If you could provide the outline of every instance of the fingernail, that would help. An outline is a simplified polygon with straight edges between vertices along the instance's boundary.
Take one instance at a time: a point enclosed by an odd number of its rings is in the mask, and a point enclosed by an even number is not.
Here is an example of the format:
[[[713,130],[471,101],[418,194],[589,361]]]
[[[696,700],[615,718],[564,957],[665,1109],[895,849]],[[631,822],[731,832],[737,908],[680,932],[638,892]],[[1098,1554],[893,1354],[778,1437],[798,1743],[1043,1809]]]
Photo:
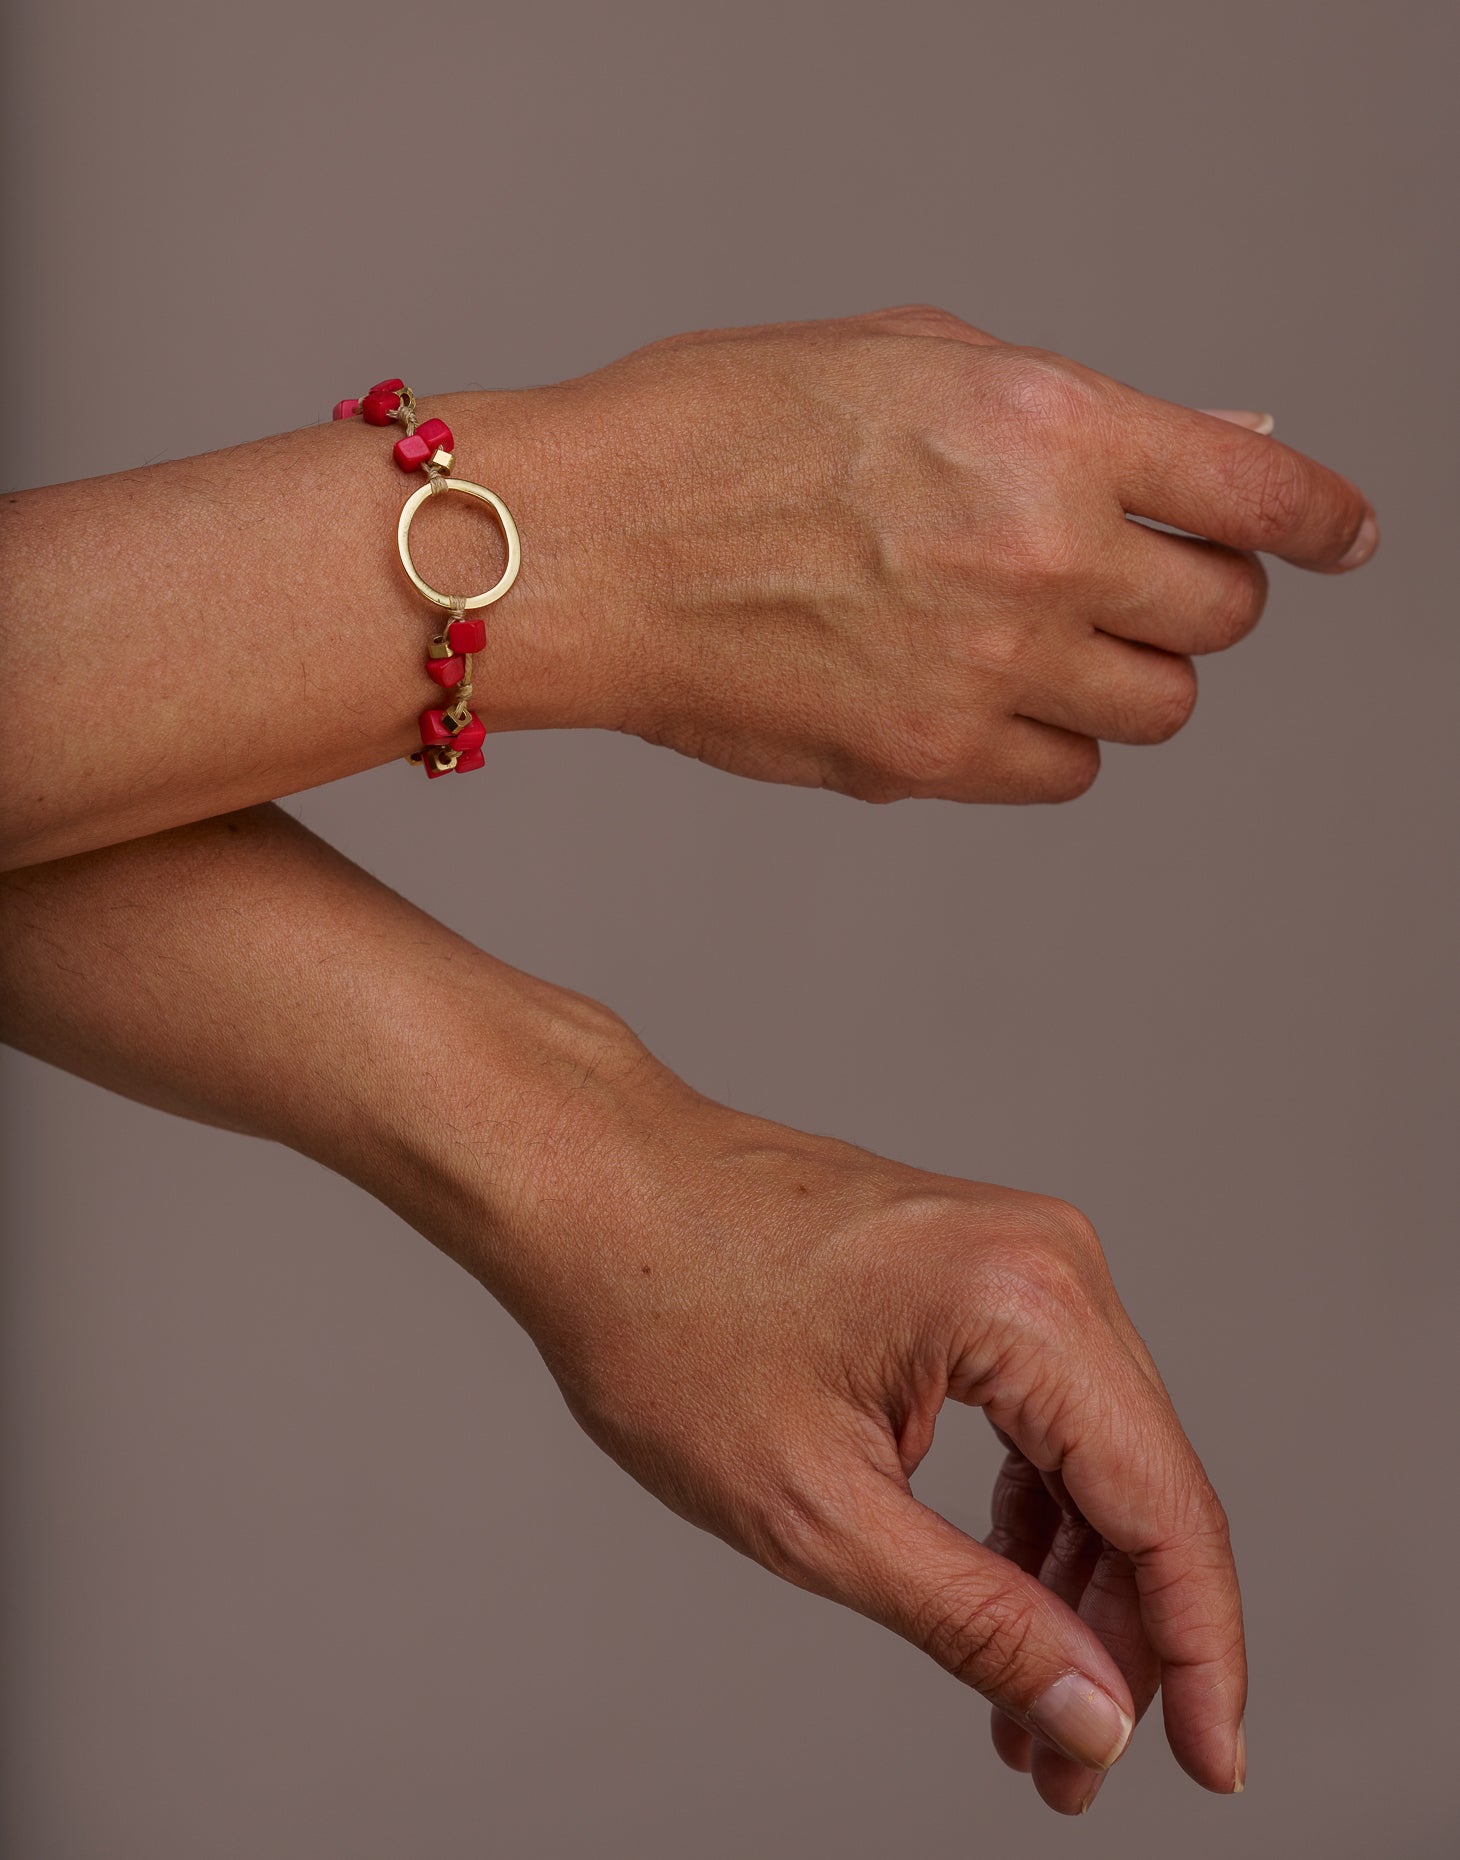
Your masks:
[[[1340,571],[1355,568],[1366,562],[1376,549],[1379,535],[1376,517],[1372,511],[1365,518],[1351,548],[1338,564]]]
[[[1100,1686],[1079,1673],[1068,1673],[1057,1680],[1037,1699],[1029,1714],[1030,1725],[1051,1744],[1077,1762],[1102,1771],[1109,1768],[1123,1752],[1133,1728],[1133,1721]]]
[[[1253,410],[1206,409],[1212,416],[1248,429],[1262,436],[1270,435],[1274,431],[1275,421],[1272,413]]]
[[[1105,1779],[1104,1772],[1095,1776],[1080,1805],[1079,1813],[1083,1815],[1088,1812]]]
[[[1245,1788],[1247,1757],[1245,1722],[1239,1724],[1236,1739],[1236,1746],[1233,1793],[1241,1793]]]

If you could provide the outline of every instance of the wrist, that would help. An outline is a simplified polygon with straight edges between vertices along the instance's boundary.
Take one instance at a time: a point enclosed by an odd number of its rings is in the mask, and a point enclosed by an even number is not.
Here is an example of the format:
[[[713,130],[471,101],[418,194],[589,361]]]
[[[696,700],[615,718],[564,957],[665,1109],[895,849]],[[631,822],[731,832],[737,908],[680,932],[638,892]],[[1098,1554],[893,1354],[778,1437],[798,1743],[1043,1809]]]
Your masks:
[[[435,965],[420,972],[420,999],[405,1002],[391,1022],[402,1031],[388,1052],[381,1052],[377,1009],[372,1064],[362,1103],[338,1107],[300,1148],[359,1183],[464,1267],[522,1320],[556,1292],[582,1246],[596,1241],[604,1183],[650,1133],[667,1105],[696,1096],[652,1056],[621,1019],[599,1003],[516,971],[470,948],[466,970],[453,961],[449,978]]]
[[[618,728],[627,703],[621,623],[615,600],[617,577],[607,554],[605,527],[596,515],[603,477],[594,469],[593,447],[578,417],[571,385],[517,390],[473,390],[432,397],[428,408],[446,420],[456,438],[455,472],[497,491],[512,512],[522,540],[522,568],[510,593],[488,611],[487,647],[478,664],[482,717],[490,731],[548,728]],[[486,585],[501,572],[501,544],[491,525],[478,524],[474,540],[459,533],[450,542],[457,585]]]

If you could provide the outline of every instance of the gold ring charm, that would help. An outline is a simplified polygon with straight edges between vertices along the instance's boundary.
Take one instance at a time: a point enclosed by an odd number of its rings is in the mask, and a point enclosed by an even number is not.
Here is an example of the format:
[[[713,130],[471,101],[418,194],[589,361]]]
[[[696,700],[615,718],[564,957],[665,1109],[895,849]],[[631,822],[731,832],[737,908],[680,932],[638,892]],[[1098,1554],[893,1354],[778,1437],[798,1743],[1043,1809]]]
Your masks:
[[[423,471],[427,480],[408,498],[398,517],[397,542],[401,563],[411,584],[428,603],[445,611],[447,617],[427,645],[424,670],[435,686],[450,694],[420,712],[419,729],[422,746],[407,759],[423,767],[428,779],[483,768],[486,724],[468,705],[473,693],[473,659],[486,648],[486,619],[466,612],[495,603],[513,587],[522,561],[519,535],[512,515],[499,497],[481,485],[453,476],[455,439],[447,422],[438,417],[419,420],[416,398],[399,377],[379,381],[363,398],[342,400],[333,408],[333,419],[361,418],[366,424],[383,427],[395,422],[405,430],[392,449],[395,462],[404,472]],[[442,492],[457,492],[487,505],[496,516],[508,550],[505,571],[494,587],[469,597],[447,595],[431,587],[417,571],[410,550],[410,525],[423,500]]]
[[[408,498],[401,511],[398,526],[398,545],[401,562],[411,582],[424,598],[443,609],[462,611],[482,608],[500,599],[511,589],[520,568],[521,554],[519,535],[514,521],[505,503],[489,489],[464,479],[435,476],[422,485]],[[414,516],[424,502],[437,493],[458,492],[487,504],[496,515],[507,546],[506,567],[499,581],[487,591],[466,598],[444,594],[430,587],[416,570],[409,547],[409,531]]]

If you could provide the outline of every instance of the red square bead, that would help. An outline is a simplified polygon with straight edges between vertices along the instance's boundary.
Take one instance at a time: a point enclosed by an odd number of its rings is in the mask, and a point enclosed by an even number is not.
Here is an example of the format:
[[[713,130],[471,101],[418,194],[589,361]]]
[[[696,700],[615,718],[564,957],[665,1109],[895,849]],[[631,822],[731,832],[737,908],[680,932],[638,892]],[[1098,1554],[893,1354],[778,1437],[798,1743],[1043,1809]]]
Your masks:
[[[380,394],[372,393],[363,399],[360,410],[367,423],[384,426],[392,421],[398,404],[398,396],[394,394]]]
[[[459,730],[453,731],[447,722],[445,708],[424,710],[419,718],[422,742],[426,746],[455,746],[462,749],[476,749],[483,743],[486,733],[484,723],[473,713],[469,713],[469,722]]]
[[[461,655],[439,659],[426,659],[425,668],[429,676],[441,686],[450,687],[460,682],[465,673],[465,660]]]
[[[373,394],[397,392],[403,388],[403,381],[399,378],[392,378],[374,384],[369,392]]]
[[[485,725],[475,713],[470,713],[470,721],[452,737],[452,743],[463,752],[473,751],[480,748],[486,736]]]
[[[434,448],[421,437],[419,429],[415,434],[403,436],[395,442],[393,450],[395,460],[403,470],[410,471],[420,468],[431,455]]]
[[[441,448],[449,451],[453,449],[454,443],[453,435],[447,423],[439,418],[434,417],[421,422],[416,430],[420,437],[428,442],[431,450]]]
[[[485,757],[481,747],[464,753],[458,758],[456,772],[469,772],[484,767]]]
[[[336,420],[354,417],[359,410],[360,404],[359,399],[343,399],[334,405],[332,412],[332,418]]]
[[[447,631],[448,642],[456,653],[478,653],[484,650],[486,641],[486,623],[484,617],[473,615],[450,622]]]

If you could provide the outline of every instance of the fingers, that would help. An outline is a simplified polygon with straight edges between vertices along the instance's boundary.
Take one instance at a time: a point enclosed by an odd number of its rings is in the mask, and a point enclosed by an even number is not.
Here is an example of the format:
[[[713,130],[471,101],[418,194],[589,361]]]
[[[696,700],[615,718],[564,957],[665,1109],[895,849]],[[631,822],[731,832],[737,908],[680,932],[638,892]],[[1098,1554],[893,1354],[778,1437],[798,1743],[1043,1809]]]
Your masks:
[[[1082,1379],[1083,1396],[1067,1408],[1062,1424],[1071,1430],[1070,1443],[1058,1459],[1068,1490],[1090,1525],[1131,1560],[1144,1635],[1161,1664],[1167,1736],[1180,1764],[1203,1786],[1225,1793],[1241,1786],[1241,1720],[1247,1691],[1240,1597],[1225,1514],[1167,1399],[1128,1355],[1123,1365],[1091,1365]],[[1033,1441],[1019,1440],[1027,1455],[1038,1456]],[[1018,1441],[1019,1428],[1002,1421]]]
[[[1338,573],[1362,565],[1378,546],[1377,520],[1362,492],[1347,479],[1267,436],[1225,419],[1130,392],[1122,403],[1129,443],[1125,458],[1116,465],[1124,509],[1239,550],[1265,550],[1304,568]]]
[[[1160,1668],[1142,1628],[1139,1599],[1131,1559],[1106,1544],[1080,1516],[1062,1511],[1047,1487],[1052,1482],[1063,1488],[1059,1475],[1043,1475],[1012,1446],[996,1479],[991,1505],[991,1528],[984,1540],[985,1547],[1007,1558],[1074,1609],[1097,1634],[1124,1674],[1139,1723],[1158,1690]],[[1086,1812],[1099,1789],[1105,1772],[1093,1771],[1034,1739],[1033,1734],[996,1707],[991,1712],[991,1738],[996,1752],[1009,1768],[1031,1774],[1040,1797],[1058,1812],[1070,1815]]]
[[[1080,1603],[1103,1547],[1101,1538],[1077,1514],[1062,1513],[1038,1574],[1042,1585],[1078,1612]],[[1031,1752],[1030,1772],[1041,1798],[1061,1813],[1079,1813],[1093,1795],[1103,1772],[1094,1771],[1038,1742]],[[1051,1760],[1064,1767],[1056,1772],[1053,1790],[1049,1788]]]
[[[1041,1580],[1073,1605],[1101,1639],[1121,1669],[1131,1693],[1138,1723],[1159,1689],[1160,1667],[1143,1629],[1133,1566],[1127,1556],[1105,1544],[1089,1527],[1071,1522],[1051,1547],[1050,1558],[1041,1570]],[[1046,1804],[1065,1815],[1086,1812],[1103,1782],[1103,1773],[1093,1772],[1042,1745],[1033,1751],[1031,1767],[1035,1787]]]
[[[985,1547],[1030,1575],[1039,1575],[1062,1516],[1040,1473],[1012,1446],[997,1477],[991,1502],[991,1528],[984,1540]],[[997,1755],[1011,1768],[1023,1772],[1030,1771],[1033,1743],[1032,1733],[994,1707],[991,1720],[991,1735]]]
[[[1093,618],[1106,634],[1181,654],[1206,654],[1227,649],[1251,633],[1263,614],[1268,594],[1268,576],[1258,556],[1210,542],[1154,530],[1139,521],[1125,522],[1119,548],[1118,592],[1102,603]]]
[[[1028,712],[1040,721],[1080,735],[1117,743],[1150,745],[1170,740],[1189,719],[1197,698],[1196,676],[1189,661],[1177,654],[1093,632],[1067,649],[1060,662],[1059,675],[1046,680],[1037,694],[1028,701]]]
[[[1030,716],[1012,717],[999,744],[994,772],[998,799],[1012,803],[1064,802],[1078,798],[1091,787],[1100,770],[1100,745],[1091,737]],[[968,790],[966,799],[982,799],[981,791]],[[966,798],[961,791],[946,798]]]
[[[869,1469],[858,1485],[843,1533],[825,1543],[810,1585],[897,1631],[1048,1744],[1092,1769],[1105,1770],[1126,1747],[1133,1721],[1133,1704],[1118,1667],[1095,1635],[1068,1606],[1005,1558],[993,1553],[916,1500],[906,1486]]]
[[[1121,526],[1116,568],[1101,599],[1091,605],[1080,630],[1039,666],[1019,706],[1024,715],[1075,734],[1123,744],[1154,744],[1167,741],[1188,722],[1197,698],[1197,679],[1186,654],[1215,652],[1235,644],[1256,626],[1266,603],[1267,574],[1257,556],[1203,540],[1174,536],[1131,520]]]
[[[1165,1728],[1173,1752],[1188,1775],[1206,1787],[1222,1794],[1240,1791],[1245,1783],[1245,1742],[1243,1726],[1247,1679],[1242,1617],[1226,1522],[1213,1498],[1215,1516],[1202,1525],[1175,1534],[1132,1556],[1143,1624],[1161,1665]]]

